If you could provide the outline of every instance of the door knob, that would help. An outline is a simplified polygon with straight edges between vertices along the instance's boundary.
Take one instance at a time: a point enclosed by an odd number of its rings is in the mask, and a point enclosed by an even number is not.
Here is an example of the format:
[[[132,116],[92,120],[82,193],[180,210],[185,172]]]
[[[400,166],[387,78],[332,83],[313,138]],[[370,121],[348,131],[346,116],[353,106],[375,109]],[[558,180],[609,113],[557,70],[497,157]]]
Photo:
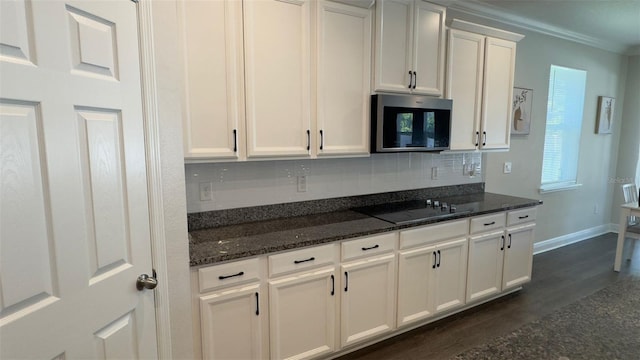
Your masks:
[[[136,283],[136,287],[140,292],[144,289],[151,289],[149,290],[156,288],[156,287],[158,283],[157,279],[155,277],[151,277],[146,274],[141,274],[137,279]]]

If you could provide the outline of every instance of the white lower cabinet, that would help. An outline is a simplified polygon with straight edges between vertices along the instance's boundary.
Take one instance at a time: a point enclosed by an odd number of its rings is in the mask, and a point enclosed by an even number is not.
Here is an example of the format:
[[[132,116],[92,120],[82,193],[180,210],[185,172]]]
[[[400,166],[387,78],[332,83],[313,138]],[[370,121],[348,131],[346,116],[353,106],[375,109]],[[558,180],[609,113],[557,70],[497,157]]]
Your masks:
[[[374,257],[348,263],[342,265],[341,270],[343,278],[341,309],[341,346],[346,346],[369,339],[378,335],[389,332],[395,328],[395,271],[396,265],[395,254],[391,253],[386,255]]]
[[[503,290],[516,287],[531,281],[533,246],[534,232],[535,224],[532,223],[524,226],[507,229],[507,246],[505,252],[502,286]]]
[[[270,321],[270,339],[271,359],[306,359],[333,352],[335,348],[335,322],[337,298],[335,285],[335,268],[331,267],[269,281]]]
[[[467,286],[467,301],[473,301],[479,298],[484,298],[499,293],[501,289],[503,267],[504,245],[504,230],[477,236],[471,237],[469,241],[469,254]]]
[[[262,350],[263,335],[262,331],[263,317],[260,313],[266,309],[261,308],[260,297],[266,294],[259,282],[199,297],[200,303],[203,359],[261,359],[266,357]]]
[[[446,222],[323,245],[212,266],[192,269],[192,280],[194,312],[195,354],[204,359],[296,359],[325,358],[349,351],[350,346],[371,343],[442,316],[473,306],[474,300],[494,298],[531,280],[535,208],[517,210]]]
[[[469,252],[467,286],[467,301],[485,298],[519,286],[531,280],[535,218],[535,208],[508,212],[507,217],[507,228],[471,237],[469,241]]]
[[[436,314],[450,310],[465,304],[465,297],[467,270],[467,256],[468,244],[466,236],[469,224],[467,220],[461,220],[439,225],[425,227],[401,232],[401,247],[414,245],[422,241],[429,244],[421,247],[399,251],[398,288],[398,300],[397,323],[401,326],[417,322],[428,318]],[[453,236],[458,238],[439,241]],[[433,234],[441,233],[439,238]]]

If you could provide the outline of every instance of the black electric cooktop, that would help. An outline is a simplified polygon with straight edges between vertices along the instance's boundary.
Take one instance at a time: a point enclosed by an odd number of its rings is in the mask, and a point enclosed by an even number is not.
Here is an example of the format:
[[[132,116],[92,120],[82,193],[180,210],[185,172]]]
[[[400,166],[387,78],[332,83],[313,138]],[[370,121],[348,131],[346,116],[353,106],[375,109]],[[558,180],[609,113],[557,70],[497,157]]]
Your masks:
[[[412,223],[426,220],[441,219],[447,218],[473,211],[472,204],[457,205],[430,199],[428,200],[414,200],[384,204],[353,209],[355,211],[386,221],[399,225]]]

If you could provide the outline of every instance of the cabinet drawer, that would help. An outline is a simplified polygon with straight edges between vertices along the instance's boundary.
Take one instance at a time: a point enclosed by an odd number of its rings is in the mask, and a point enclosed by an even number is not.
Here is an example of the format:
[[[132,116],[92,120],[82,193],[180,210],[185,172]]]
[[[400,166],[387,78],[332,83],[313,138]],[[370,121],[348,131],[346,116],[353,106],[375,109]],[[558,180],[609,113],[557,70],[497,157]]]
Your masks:
[[[217,289],[241,283],[259,280],[259,258],[240,261],[219,265],[202,268],[198,270],[199,284],[200,293],[208,292]]]
[[[523,223],[535,221],[536,217],[536,208],[535,207],[531,208],[528,208],[520,210],[513,211],[509,211],[507,215],[507,226],[509,226]]]
[[[489,231],[501,228],[505,226],[505,220],[506,216],[504,212],[501,213],[484,216],[479,217],[471,219],[470,229],[470,233],[472,234]]]
[[[426,226],[414,229],[402,231],[400,233],[400,249],[404,249],[444,240],[450,239],[456,237],[463,237],[468,234],[469,224],[467,219],[465,219],[434,225]]]
[[[360,257],[369,256],[392,251],[395,249],[398,234],[395,232],[380,235],[374,236],[348,241],[342,243],[342,260],[345,261]]]
[[[269,271],[270,277],[276,276],[290,272],[313,268],[321,266],[333,264],[337,262],[335,251],[335,244],[330,244],[328,245],[318,246],[290,252],[269,256],[268,260],[269,264]]]

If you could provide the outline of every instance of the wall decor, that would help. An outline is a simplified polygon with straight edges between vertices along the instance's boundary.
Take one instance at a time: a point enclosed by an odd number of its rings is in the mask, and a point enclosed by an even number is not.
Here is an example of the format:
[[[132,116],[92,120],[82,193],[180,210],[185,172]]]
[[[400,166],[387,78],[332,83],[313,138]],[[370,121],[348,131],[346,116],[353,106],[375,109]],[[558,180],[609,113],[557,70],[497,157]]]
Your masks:
[[[511,131],[511,135],[526,135],[530,134],[533,89],[514,87],[513,92],[512,120]]]
[[[598,104],[596,124],[596,134],[612,134],[612,125],[614,113],[615,103],[615,98],[603,96],[598,96]]]

